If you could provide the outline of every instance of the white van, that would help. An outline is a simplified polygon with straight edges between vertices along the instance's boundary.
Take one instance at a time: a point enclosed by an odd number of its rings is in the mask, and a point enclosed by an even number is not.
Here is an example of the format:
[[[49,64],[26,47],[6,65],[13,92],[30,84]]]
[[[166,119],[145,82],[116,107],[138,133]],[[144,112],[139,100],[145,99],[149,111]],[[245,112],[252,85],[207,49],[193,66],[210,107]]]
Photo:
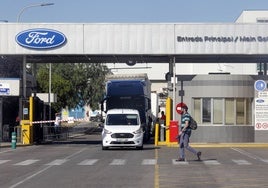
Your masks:
[[[143,131],[138,110],[130,109],[112,109],[107,112],[106,117],[103,128],[102,135],[102,149],[104,150],[109,148],[110,147],[135,147],[138,149],[143,149]]]

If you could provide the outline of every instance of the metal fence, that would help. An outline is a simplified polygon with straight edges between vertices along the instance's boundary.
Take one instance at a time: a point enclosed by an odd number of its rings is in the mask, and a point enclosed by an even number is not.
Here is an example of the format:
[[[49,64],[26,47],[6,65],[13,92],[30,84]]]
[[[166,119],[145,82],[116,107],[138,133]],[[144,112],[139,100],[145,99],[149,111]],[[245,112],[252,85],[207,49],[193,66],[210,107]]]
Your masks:
[[[32,137],[33,135],[33,143],[35,144],[54,141],[63,141],[85,134],[90,134],[96,131],[99,131],[99,129],[95,124],[85,123],[83,125],[69,126],[63,126],[55,128],[51,123],[41,123],[39,124],[35,124],[34,123],[32,131],[33,131]],[[11,133],[16,131],[17,143],[23,143],[23,131],[20,126],[15,126],[8,130],[5,130],[4,137],[5,139],[2,141],[6,142],[10,142],[11,140]]]
[[[34,139],[35,139],[34,142],[44,142],[58,140],[64,140],[68,139],[69,131],[69,127],[56,127],[48,125],[35,125],[34,128],[34,134],[35,132]]]
[[[33,125],[33,130],[32,128],[33,134],[33,142],[35,143],[39,143],[52,141],[59,140],[66,140],[68,139],[70,134],[68,133],[70,132],[72,128],[68,127],[58,127],[56,130],[55,127],[48,124],[40,124],[38,125]],[[17,140],[18,143],[22,143],[23,142],[22,138],[24,133],[23,132],[21,129],[21,126],[15,126],[13,132],[16,132]],[[10,141],[10,136],[9,138],[4,141]]]

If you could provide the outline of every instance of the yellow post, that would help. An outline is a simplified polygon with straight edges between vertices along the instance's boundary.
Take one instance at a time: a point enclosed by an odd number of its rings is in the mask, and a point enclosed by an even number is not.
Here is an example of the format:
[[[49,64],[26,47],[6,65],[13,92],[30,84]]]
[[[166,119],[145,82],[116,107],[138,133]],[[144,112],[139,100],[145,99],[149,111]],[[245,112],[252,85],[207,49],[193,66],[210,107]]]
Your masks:
[[[33,132],[32,131],[32,126],[30,125],[30,121],[28,120],[21,120],[21,132],[22,144],[27,145],[27,144],[31,144],[32,142],[32,136]]]
[[[33,97],[29,97],[29,113],[30,127],[30,144],[32,144],[34,139],[33,138],[33,123],[32,125],[33,120],[34,106],[34,102],[33,98],[34,99]]]
[[[155,146],[158,146],[159,134],[159,123],[156,123],[155,126]]]
[[[29,97],[29,120],[21,120],[21,133],[22,143],[26,145],[28,144],[32,144],[33,142],[33,124],[32,126],[33,118],[33,113],[34,109],[33,105],[34,107],[33,97]]]
[[[31,123],[33,122],[33,116],[34,106],[34,102],[33,97],[29,97],[29,119]],[[32,123],[31,125],[32,127]]]
[[[166,101],[166,144],[169,144],[170,142],[170,132],[169,128],[170,124],[170,120],[172,120],[172,115],[173,111],[171,110],[173,110],[172,105],[172,100],[169,96]]]

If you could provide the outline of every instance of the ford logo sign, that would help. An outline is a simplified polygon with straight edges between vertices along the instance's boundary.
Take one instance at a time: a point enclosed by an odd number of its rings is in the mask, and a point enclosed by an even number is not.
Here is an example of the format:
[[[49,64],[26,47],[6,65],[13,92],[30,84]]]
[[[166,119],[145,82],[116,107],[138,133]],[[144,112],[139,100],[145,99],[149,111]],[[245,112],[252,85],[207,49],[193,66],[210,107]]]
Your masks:
[[[21,32],[16,35],[16,42],[20,45],[27,48],[34,49],[49,49],[58,47],[62,45],[66,42],[66,38],[64,34],[58,31],[49,29],[29,29],[31,30],[26,30]]]
[[[263,103],[265,101],[262,99],[257,99],[256,102],[259,103]]]

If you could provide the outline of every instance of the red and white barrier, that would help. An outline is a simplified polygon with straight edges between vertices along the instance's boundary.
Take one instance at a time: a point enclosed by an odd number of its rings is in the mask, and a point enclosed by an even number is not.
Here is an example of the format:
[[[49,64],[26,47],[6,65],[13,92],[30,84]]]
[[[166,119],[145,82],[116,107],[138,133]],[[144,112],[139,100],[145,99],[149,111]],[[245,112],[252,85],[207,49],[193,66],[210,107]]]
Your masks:
[[[29,122],[32,124],[36,124],[49,123],[53,123],[56,121],[54,120],[44,120],[42,121],[37,121]],[[71,121],[75,122],[76,121],[84,121],[84,122],[89,120],[86,118],[80,118],[78,119],[72,119]],[[63,120],[59,120],[62,122],[68,122],[71,120],[65,119]]]

